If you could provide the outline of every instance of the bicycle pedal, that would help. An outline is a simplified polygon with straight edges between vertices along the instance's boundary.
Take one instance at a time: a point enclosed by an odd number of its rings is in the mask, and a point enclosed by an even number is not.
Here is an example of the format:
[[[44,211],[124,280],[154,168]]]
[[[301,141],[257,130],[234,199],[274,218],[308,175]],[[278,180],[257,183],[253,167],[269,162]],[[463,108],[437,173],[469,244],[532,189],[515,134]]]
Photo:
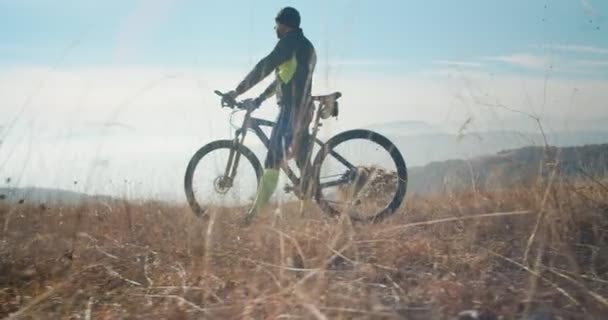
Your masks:
[[[286,187],[285,185],[284,191],[287,193],[292,193],[297,197],[299,198],[303,196],[303,195],[299,188],[294,186],[288,185]]]

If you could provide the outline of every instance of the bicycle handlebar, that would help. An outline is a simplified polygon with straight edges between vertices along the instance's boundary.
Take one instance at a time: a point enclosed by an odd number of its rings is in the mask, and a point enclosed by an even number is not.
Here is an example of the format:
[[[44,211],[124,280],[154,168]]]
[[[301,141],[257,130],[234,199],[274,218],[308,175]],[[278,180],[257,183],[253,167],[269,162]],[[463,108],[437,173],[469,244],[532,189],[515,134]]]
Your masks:
[[[227,107],[232,109],[236,108],[244,110],[254,110],[259,106],[251,106],[251,104],[242,102],[236,101],[234,98],[230,97],[218,90],[214,90],[214,93],[221,97],[222,97],[221,103],[222,107]],[[316,96],[312,96],[312,101],[322,101],[326,99],[330,99],[337,100],[343,95],[339,92],[335,92],[328,95]],[[245,100],[245,102],[250,102],[246,100]]]
[[[243,105],[235,100],[229,97],[225,94],[219,91],[220,90],[215,90],[214,93],[221,97],[222,97],[222,99],[221,103],[222,107],[228,107],[232,109],[236,107],[240,109],[245,109]]]

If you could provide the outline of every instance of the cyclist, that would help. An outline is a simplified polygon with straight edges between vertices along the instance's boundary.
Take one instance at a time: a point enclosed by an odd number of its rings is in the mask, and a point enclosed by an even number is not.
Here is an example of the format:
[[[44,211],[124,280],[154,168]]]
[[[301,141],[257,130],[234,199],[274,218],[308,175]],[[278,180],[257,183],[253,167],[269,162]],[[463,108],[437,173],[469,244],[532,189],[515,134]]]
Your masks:
[[[312,78],[316,62],[316,52],[314,46],[304,35],[300,25],[300,14],[294,7],[283,7],[275,17],[275,28],[278,41],[273,50],[256,64],[252,71],[241,81],[235,89],[227,93],[228,98],[233,99],[249,90],[274,71],[275,79],[253,102],[256,107],[272,95],[276,95],[279,112],[270,136],[270,142],[264,165],[264,172],[259,185],[255,201],[246,216],[246,222],[266,204],[274,192],[278,183],[279,171],[282,162],[289,156],[294,155],[303,179],[305,169],[310,166],[306,160],[309,141],[309,125],[312,119],[314,107],[311,97]]]

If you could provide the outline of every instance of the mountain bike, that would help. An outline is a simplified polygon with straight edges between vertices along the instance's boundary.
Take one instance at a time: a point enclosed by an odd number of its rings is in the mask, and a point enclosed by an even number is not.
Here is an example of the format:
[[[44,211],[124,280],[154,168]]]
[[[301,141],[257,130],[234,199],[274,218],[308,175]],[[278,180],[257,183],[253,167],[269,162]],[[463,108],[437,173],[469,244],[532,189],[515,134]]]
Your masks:
[[[397,147],[386,137],[376,132],[364,129],[354,129],[341,132],[323,141],[317,136],[324,120],[338,116],[340,91],[325,95],[312,96],[314,111],[310,141],[306,151],[306,163],[312,164],[312,168],[297,168],[299,175],[292,168],[293,157],[287,156],[281,167],[288,181],[283,189],[286,194],[294,194],[299,200],[308,200],[313,198],[322,211],[333,217],[347,213],[353,221],[377,222],[395,213],[402,203],[406,194],[408,175],[405,161]],[[253,200],[263,172],[262,165],[253,150],[244,143],[246,135],[250,130],[258,137],[265,151],[269,146],[269,138],[262,129],[273,127],[275,122],[253,117],[252,112],[259,107],[229,98],[223,93],[216,90],[216,94],[221,97],[221,106],[232,109],[234,113],[241,111],[245,112],[242,123],[235,127],[234,138],[213,141],[203,146],[194,153],[187,166],[184,181],[186,197],[191,210],[199,217],[204,216],[211,209],[248,206]],[[217,202],[212,202],[216,196],[222,198]],[[362,148],[369,143],[370,149]],[[310,162],[316,149],[314,161]],[[198,180],[200,175],[207,176]]]

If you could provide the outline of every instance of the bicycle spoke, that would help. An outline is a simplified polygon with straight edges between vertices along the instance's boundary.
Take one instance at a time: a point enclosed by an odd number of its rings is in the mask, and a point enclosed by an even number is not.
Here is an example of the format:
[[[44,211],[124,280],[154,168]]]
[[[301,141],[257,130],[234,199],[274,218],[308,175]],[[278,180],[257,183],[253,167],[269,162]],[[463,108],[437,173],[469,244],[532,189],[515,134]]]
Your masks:
[[[351,216],[360,219],[366,219],[386,210],[398,191],[400,179],[396,174],[397,170],[391,153],[381,145],[366,137],[355,139],[348,139],[332,146],[332,148],[325,157],[320,165],[318,183],[319,196],[325,204],[335,212],[348,212]]]
[[[324,179],[337,177],[342,176],[345,174],[343,173],[341,174],[337,174],[326,176],[320,177],[320,179]]]
[[[230,149],[225,148],[215,150],[201,158],[195,170],[192,174],[192,196],[197,203],[202,207],[211,206],[234,206],[241,207],[250,204],[254,197],[257,189],[257,184],[256,171],[249,161],[242,156],[236,153],[231,154]],[[236,170],[237,175],[233,178],[225,174],[229,172]],[[236,157],[238,161],[237,167],[227,165],[230,161],[235,164]]]
[[[337,160],[344,165],[349,169],[354,169],[355,165],[354,165],[347,160],[338,153],[333,150],[331,150],[329,154],[331,155]]]
[[[329,182],[324,182],[319,184],[319,188],[322,189],[340,186],[341,185],[347,184],[351,181],[348,179],[341,179],[337,180]]]

